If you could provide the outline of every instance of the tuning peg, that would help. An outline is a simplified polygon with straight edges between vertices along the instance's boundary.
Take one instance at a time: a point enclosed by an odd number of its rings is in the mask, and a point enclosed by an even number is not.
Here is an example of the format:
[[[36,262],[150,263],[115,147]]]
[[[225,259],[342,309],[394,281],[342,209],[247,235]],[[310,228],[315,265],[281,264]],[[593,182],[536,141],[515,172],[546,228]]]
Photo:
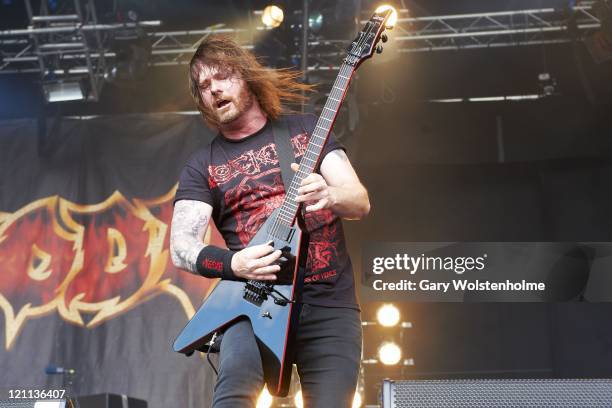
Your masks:
[[[386,43],[388,41],[388,37],[384,32],[381,36],[381,39],[383,43]]]
[[[383,47],[382,45],[378,45],[376,48],[376,52],[379,54],[381,54],[383,51]]]

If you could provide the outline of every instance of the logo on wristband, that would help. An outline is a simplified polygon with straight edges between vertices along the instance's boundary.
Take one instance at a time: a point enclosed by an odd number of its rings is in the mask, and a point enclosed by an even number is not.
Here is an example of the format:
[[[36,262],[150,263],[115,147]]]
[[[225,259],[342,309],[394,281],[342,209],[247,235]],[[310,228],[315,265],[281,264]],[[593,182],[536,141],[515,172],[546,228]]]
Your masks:
[[[211,259],[205,258],[202,263],[203,268],[212,269],[221,272],[223,269],[223,263],[220,261],[213,260]]]

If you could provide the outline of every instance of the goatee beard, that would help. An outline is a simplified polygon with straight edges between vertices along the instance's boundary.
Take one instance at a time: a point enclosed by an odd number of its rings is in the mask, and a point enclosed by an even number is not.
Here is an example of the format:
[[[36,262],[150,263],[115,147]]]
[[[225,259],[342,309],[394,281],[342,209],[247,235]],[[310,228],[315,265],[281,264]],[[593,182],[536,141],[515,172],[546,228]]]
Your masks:
[[[221,124],[225,124],[230,123],[236,120],[245,112],[250,109],[253,103],[253,96],[249,91],[245,89],[239,96],[236,100],[232,99],[231,102],[235,105],[235,110],[230,114],[225,116],[221,115],[218,115],[218,119]]]

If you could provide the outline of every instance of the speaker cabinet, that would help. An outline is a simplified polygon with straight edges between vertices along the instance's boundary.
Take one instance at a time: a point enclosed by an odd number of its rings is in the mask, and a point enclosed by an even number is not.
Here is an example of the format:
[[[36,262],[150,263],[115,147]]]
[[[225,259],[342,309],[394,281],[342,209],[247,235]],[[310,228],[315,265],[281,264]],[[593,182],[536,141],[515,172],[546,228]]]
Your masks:
[[[426,380],[402,381],[384,380],[382,390],[382,408],[434,408],[482,408],[535,407],[612,408],[612,380],[605,379],[492,379],[490,380]]]
[[[80,408],[147,408],[147,403],[146,401],[122,395],[112,394],[96,394],[94,395],[82,396],[76,397]]]

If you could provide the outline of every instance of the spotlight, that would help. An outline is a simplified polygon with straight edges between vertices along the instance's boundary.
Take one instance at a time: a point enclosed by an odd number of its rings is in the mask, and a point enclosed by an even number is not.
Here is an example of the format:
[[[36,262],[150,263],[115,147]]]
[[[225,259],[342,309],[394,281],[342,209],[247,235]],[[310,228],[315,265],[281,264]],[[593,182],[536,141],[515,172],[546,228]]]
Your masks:
[[[303,408],[303,402],[302,391],[300,390],[295,394],[294,398],[294,402],[295,408]],[[355,392],[352,404],[352,408],[361,408],[362,404],[362,398],[360,393],[359,392]]]
[[[397,325],[400,319],[400,314],[398,308],[392,304],[385,304],[378,309],[377,315],[377,319],[380,325],[387,327],[391,327]]]
[[[396,344],[392,342],[388,342],[381,345],[378,351],[379,359],[383,364],[388,365],[394,365],[398,363],[401,358],[401,351],[400,347]]]
[[[284,14],[283,10],[279,7],[275,5],[268,5],[264,10],[262,16],[262,23],[268,28],[275,28],[279,26],[283,22],[284,18]]]
[[[354,16],[358,15],[357,4],[361,2],[354,0],[342,0],[330,1],[324,0],[322,1],[310,1],[313,6],[308,13],[308,28],[310,33],[316,38],[330,40],[348,40],[353,38],[357,28],[357,20]],[[293,27],[300,33],[302,21],[298,21]],[[298,11],[298,17],[302,17]]]
[[[38,401],[34,403],[34,408],[63,408],[67,405],[65,401]]]
[[[294,404],[296,408],[303,408],[303,404],[302,391],[300,390],[295,394],[294,399]]]
[[[391,14],[388,19],[386,23],[386,28],[390,29],[394,27],[396,23],[398,18],[398,14],[395,8],[389,5],[385,4],[380,6],[376,8],[375,13],[380,13],[384,12],[388,10],[391,10]]]
[[[362,398],[360,393],[358,392],[356,392],[353,399],[352,408],[360,408],[362,405]]]
[[[556,80],[551,77],[550,73],[545,72],[538,75],[538,81],[543,95],[550,96],[554,94],[556,90]]]
[[[267,387],[264,387],[264,388],[260,394],[257,401],[256,408],[270,408],[273,402],[273,398],[269,392],[268,393]]]
[[[309,14],[308,21],[308,25],[310,30],[315,33],[318,33],[321,29],[323,25],[324,19],[323,14],[319,11],[313,11],[313,12]]]
[[[60,81],[62,80],[45,81],[42,85],[44,94],[46,101],[50,103],[57,102],[75,101],[80,100],[85,100],[87,96],[87,93],[81,81],[77,79],[78,80],[70,80]]]

